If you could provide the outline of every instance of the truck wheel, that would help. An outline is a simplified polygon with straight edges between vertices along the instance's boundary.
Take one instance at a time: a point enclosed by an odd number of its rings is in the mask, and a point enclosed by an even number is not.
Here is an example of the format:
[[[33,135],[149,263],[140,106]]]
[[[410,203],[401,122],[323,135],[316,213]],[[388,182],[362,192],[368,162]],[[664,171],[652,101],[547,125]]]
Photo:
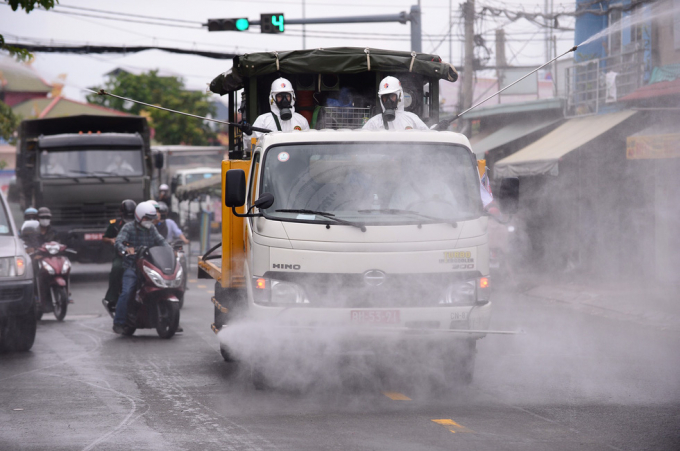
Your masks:
[[[246,289],[222,288],[220,282],[216,282],[215,287],[215,299],[219,305],[215,305],[214,312],[214,325],[219,330],[236,317],[244,312],[247,307],[246,298]],[[225,313],[223,309],[227,310]]]
[[[262,370],[254,364],[251,368],[251,380],[255,389],[259,391],[265,390],[269,387],[265,376]]]
[[[179,325],[179,303],[168,301],[161,301],[157,303],[158,312],[158,316],[156,329],[158,334],[161,338],[168,339],[172,337],[176,332]]]
[[[26,313],[22,315],[8,318],[7,324],[4,330],[4,338],[3,336],[4,348],[9,351],[24,352],[29,351],[33,346],[36,334],[37,326],[37,320],[35,311],[36,307],[34,303],[30,310]]]
[[[449,386],[466,386],[471,384],[473,380],[475,359],[476,359],[476,340],[467,340],[463,343],[454,347],[445,369],[446,372],[445,377]]]

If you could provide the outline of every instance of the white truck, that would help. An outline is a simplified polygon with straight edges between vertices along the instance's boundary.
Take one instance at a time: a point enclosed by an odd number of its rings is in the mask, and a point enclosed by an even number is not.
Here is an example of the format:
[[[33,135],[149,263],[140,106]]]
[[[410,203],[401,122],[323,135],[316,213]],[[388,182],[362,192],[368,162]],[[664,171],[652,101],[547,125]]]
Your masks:
[[[233,71],[217,77],[210,86],[213,92],[230,95],[230,109],[236,110],[236,92],[243,88],[247,117],[253,118],[267,111],[266,93],[273,78],[283,75],[295,80],[300,105],[304,88],[312,90],[307,100],[315,102],[313,118],[359,118],[337,123],[339,129],[313,130],[321,126],[311,121],[312,131],[265,134],[249,148],[238,144],[222,166],[222,242],[199,258],[199,278],[216,278],[212,329],[219,334],[221,354],[226,361],[250,359],[251,355],[241,345],[277,346],[281,339],[266,340],[273,330],[293,340],[292,351],[307,352],[297,345],[340,339],[344,351],[373,348],[377,353],[387,341],[423,345],[423,351],[445,350],[445,376],[449,383],[468,383],[472,379],[477,340],[489,333],[505,333],[489,330],[492,306],[490,300],[488,216],[482,203],[479,164],[465,135],[447,131],[369,131],[348,129],[361,127],[368,111],[376,111],[377,83],[384,75],[395,74],[413,100],[408,108],[432,125],[439,121],[437,100],[439,80],[456,81],[455,70],[435,55],[361,49],[320,49],[269,54],[250,54],[235,58]],[[513,213],[517,206],[519,183],[517,179],[504,179],[496,197],[505,213]],[[328,99],[344,87],[357,94],[353,106],[338,108]],[[335,88],[321,74],[335,71],[340,75]],[[254,381],[259,386],[263,379],[258,375]]]

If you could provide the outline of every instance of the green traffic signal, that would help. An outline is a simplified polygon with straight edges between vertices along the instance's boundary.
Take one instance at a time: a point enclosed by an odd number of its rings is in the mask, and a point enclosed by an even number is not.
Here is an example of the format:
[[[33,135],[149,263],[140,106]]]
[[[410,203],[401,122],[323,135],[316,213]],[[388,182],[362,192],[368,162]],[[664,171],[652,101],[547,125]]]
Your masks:
[[[284,32],[284,16],[282,15],[272,15],[271,20],[272,24],[274,27],[278,27],[279,31],[280,32]]]
[[[236,30],[240,31],[244,31],[248,29],[249,27],[249,20],[245,18],[241,18],[237,19],[235,24]]]

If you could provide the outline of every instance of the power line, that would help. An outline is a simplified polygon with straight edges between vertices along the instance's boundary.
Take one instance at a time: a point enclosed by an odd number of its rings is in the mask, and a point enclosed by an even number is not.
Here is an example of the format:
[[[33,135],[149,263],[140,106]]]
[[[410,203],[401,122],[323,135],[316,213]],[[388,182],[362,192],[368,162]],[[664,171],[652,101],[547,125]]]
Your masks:
[[[135,14],[124,13],[108,10],[103,10],[99,9],[82,7],[59,4],[57,4],[55,8],[64,8],[87,11],[109,14],[130,17],[150,19],[157,20],[169,21],[174,22],[195,24],[202,25],[202,22],[198,21],[192,21],[180,19],[159,17],[155,16],[150,16]]]
[[[191,26],[176,24],[158,22],[154,22],[138,20],[104,16],[82,13],[69,12],[65,11],[53,10],[48,10],[48,12],[53,13],[94,18],[117,21],[125,22],[129,23],[129,22],[160,26],[200,30],[202,27]]]

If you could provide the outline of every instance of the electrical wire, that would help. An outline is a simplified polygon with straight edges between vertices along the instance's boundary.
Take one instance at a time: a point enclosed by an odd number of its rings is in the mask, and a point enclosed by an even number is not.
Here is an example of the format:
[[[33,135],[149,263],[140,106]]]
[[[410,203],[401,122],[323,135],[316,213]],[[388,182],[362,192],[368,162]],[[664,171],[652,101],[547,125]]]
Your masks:
[[[128,17],[140,18],[158,20],[175,22],[182,23],[186,23],[202,25],[202,22],[198,21],[192,21],[180,19],[159,17],[155,16],[150,16],[135,14],[124,13],[108,10],[104,10],[92,8],[80,7],[76,6],[66,5],[60,3],[54,6],[57,8],[63,8],[79,10],[101,13],[123,16]]]

